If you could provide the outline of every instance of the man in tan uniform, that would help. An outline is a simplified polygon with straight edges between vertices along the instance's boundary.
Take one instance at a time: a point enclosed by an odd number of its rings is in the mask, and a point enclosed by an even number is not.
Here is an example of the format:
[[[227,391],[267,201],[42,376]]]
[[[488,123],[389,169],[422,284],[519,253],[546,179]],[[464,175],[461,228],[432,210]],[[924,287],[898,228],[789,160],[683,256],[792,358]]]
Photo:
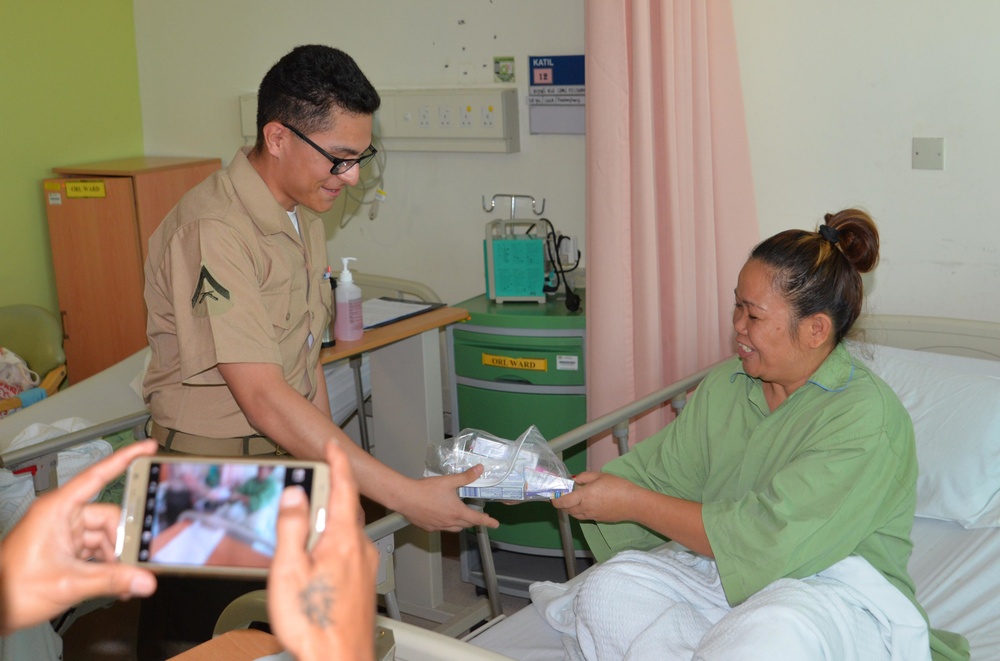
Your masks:
[[[152,434],[166,450],[220,456],[289,452],[296,456],[323,459],[325,444],[335,443],[346,452],[363,493],[428,530],[456,530],[475,525],[497,526],[496,520],[463,504],[455,490],[479,477],[481,467],[459,475],[415,480],[397,473],[358,447],[331,420],[324,374],[319,362],[320,340],[330,317],[331,289],[323,277],[327,264],[324,226],[314,212],[328,211],[345,187],[357,184],[360,169],[376,152],[371,145],[372,117],[380,102],[377,93],[349,55],[327,46],[300,46],[285,56],[266,74],[259,89],[256,145],[239,151],[228,166],[194,188],[173,209],[150,239],[145,272],[145,299],[149,313],[147,330],[152,356],[144,383],[144,398],[153,416]]]

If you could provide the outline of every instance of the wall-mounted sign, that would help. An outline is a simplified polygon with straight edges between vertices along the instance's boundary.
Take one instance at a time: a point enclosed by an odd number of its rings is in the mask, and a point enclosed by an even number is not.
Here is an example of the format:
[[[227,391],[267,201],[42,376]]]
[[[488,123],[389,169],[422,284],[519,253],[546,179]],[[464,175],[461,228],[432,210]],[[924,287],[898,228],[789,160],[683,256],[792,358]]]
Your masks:
[[[529,56],[529,112],[530,134],[546,133],[585,134],[585,71],[583,55],[565,55],[561,56]]]

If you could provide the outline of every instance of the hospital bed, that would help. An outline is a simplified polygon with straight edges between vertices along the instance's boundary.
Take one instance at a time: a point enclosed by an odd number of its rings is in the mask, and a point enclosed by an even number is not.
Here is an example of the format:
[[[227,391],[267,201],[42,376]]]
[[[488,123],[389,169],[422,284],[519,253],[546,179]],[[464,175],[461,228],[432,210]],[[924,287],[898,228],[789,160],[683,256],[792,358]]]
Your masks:
[[[858,322],[866,336],[857,350],[898,393],[915,421],[922,478],[917,490],[921,501],[913,531],[914,551],[908,568],[917,586],[917,596],[936,628],[959,632],[969,638],[975,659],[1000,658],[1000,627],[995,626],[995,614],[1000,611],[1000,532],[1000,516],[982,521],[970,520],[975,511],[960,511],[968,498],[992,511],[1000,507],[1000,367],[1000,324],[907,316],[871,316]],[[469,644],[430,631],[414,633],[423,649],[441,645],[441,655],[423,654],[419,659],[495,659],[497,653],[515,659],[543,660],[564,658],[559,637],[530,605],[509,617],[498,617],[471,634]],[[667,401],[682,405],[685,394],[697,385],[707,369],[550,441],[557,452],[611,428],[623,447],[627,447],[628,420]],[[128,391],[129,373],[143,361],[140,351],[116,378],[93,382],[97,392],[73,404],[100,421],[97,428],[122,429],[144,422],[145,410],[134,410],[136,394]],[[12,422],[22,426],[35,418],[49,420],[41,407],[71,392],[72,388],[0,422],[0,451],[11,436]],[[60,438],[44,447],[0,454],[5,466],[57,450],[69,441]],[[396,513],[366,527],[373,540],[401,529],[408,523]],[[943,492],[933,483],[924,482],[934,478],[947,487]],[[458,642],[461,656],[450,656]]]
[[[890,315],[864,317],[858,322],[863,334],[851,351],[867,363],[895,390],[914,421],[920,470],[917,515],[912,532],[914,547],[908,569],[916,585],[916,594],[935,628],[961,633],[970,640],[972,659],[1000,659],[1000,629],[995,618],[1000,609],[1000,470],[1000,362],[1000,324],[949,319]],[[515,614],[475,633],[470,643],[521,661],[545,661],[565,658],[559,633],[549,626],[532,604]],[[627,421],[653,406],[672,400],[678,405],[704,375],[704,371],[550,442],[559,451],[611,427],[622,442],[627,436]],[[587,572],[570,580],[580,582]]]

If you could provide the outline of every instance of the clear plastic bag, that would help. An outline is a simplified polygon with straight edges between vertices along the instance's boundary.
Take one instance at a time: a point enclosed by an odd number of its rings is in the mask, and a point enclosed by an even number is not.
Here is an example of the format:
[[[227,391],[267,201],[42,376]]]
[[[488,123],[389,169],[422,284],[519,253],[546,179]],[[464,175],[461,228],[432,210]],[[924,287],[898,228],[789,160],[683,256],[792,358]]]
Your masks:
[[[547,442],[534,425],[515,440],[503,439],[484,431],[468,428],[461,431],[457,436],[428,445],[424,476],[445,475],[459,473],[480,464],[484,466],[484,473],[479,479],[459,489],[459,497],[503,501],[549,500],[573,491],[574,482],[565,465],[550,448]]]

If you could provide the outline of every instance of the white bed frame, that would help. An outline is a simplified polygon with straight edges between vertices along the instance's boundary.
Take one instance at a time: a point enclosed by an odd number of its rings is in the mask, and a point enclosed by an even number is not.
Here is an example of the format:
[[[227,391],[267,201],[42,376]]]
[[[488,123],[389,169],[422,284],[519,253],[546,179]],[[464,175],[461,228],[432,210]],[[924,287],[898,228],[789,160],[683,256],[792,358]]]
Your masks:
[[[1000,323],[942,318],[899,315],[870,315],[861,317],[855,326],[859,333],[858,339],[863,342],[923,351],[991,360],[1000,360]]]

